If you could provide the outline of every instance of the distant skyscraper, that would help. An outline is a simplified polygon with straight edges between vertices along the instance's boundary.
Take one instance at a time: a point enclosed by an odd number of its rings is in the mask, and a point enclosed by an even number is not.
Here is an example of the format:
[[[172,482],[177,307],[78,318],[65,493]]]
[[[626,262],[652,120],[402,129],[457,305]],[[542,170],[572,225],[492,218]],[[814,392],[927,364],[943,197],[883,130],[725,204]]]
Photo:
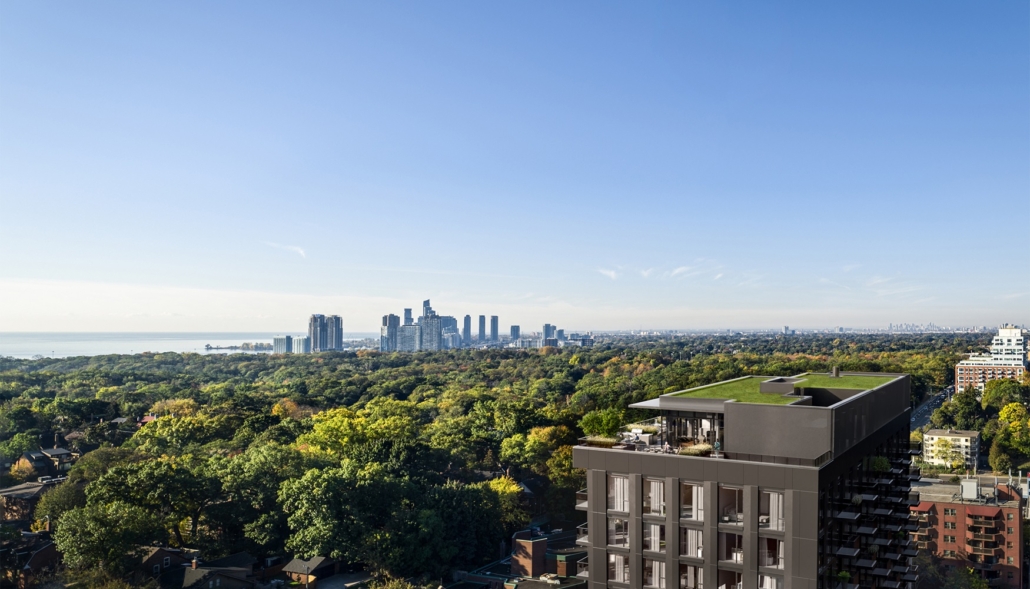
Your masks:
[[[412,315],[412,309],[406,308],[404,311],[404,325],[411,325],[414,323]]]
[[[452,330],[455,332],[458,332],[458,326],[457,319],[452,316],[440,316],[442,329],[445,332]]]
[[[329,349],[328,332],[328,326],[325,315],[319,314],[313,314],[309,321],[308,336],[312,352],[320,352]]]
[[[380,351],[385,352],[393,352],[398,350],[398,332],[400,325],[400,318],[396,315],[390,314],[383,316],[381,330]]]
[[[421,350],[421,326],[412,324],[399,326],[398,332],[397,351],[408,352],[415,352]]]
[[[520,339],[520,325],[512,325],[510,329],[510,337],[513,342]]]
[[[565,333],[563,329],[557,329],[556,331],[555,338],[559,341],[564,341],[565,339]]]
[[[293,338],[288,335],[286,336],[277,336],[273,338],[273,353],[278,354],[293,353]]]
[[[478,342],[485,342],[487,337],[486,330],[486,315],[480,315],[479,319]]]
[[[422,316],[425,317],[435,314],[430,304],[430,300],[423,300],[423,311]]]
[[[467,346],[471,345],[472,341],[472,330],[471,315],[465,315],[463,323],[462,338],[463,345]]]
[[[294,353],[312,353],[310,336],[298,336],[293,338],[292,344]]]
[[[332,315],[326,318],[327,326],[327,350],[343,350],[343,332],[342,319],[336,315]]]
[[[498,316],[491,316],[490,321],[490,341],[495,342],[499,341],[499,324]]]
[[[544,324],[542,334],[542,339],[554,338],[555,334],[555,326],[548,324]]]
[[[424,351],[438,351],[443,349],[441,319],[430,307],[428,316],[424,316],[421,325],[421,344],[420,349]]]

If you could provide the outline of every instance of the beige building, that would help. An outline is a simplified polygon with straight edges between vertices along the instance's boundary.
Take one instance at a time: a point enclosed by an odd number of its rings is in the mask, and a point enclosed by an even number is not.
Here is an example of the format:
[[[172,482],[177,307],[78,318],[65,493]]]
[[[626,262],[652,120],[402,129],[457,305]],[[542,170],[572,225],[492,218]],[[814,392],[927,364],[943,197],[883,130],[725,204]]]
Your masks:
[[[956,454],[962,457],[965,463],[966,467],[975,469],[980,450],[980,432],[974,431],[932,429],[925,432],[923,442],[923,456],[925,462],[932,465],[949,466],[954,460]]]

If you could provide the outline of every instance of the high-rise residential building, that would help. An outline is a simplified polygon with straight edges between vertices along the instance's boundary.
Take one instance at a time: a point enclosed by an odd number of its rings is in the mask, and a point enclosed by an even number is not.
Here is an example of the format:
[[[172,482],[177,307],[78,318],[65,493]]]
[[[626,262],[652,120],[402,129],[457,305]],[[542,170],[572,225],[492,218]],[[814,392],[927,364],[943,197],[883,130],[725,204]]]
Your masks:
[[[971,386],[982,391],[987,381],[999,379],[1020,379],[1027,370],[1027,339],[1019,327],[1006,326],[999,329],[998,333],[993,339],[989,354],[973,354],[956,365],[955,372],[956,391],[960,392]]]
[[[293,353],[293,338],[288,335],[285,336],[275,336],[273,339],[273,353],[278,354]]]
[[[399,327],[398,332],[397,351],[408,352],[415,352],[421,350],[422,337],[421,336],[421,325],[407,324]]]
[[[555,339],[561,342],[565,341],[565,333],[564,329],[556,329],[555,335]]]
[[[472,332],[471,315],[465,315],[463,322],[462,337],[462,341],[464,346],[470,346],[472,342]]]
[[[319,352],[328,350],[328,324],[324,315],[320,314],[313,314],[310,318],[309,323],[308,336],[310,343],[312,352]]]
[[[380,351],[385,352],[393,352],[398,350],[398,331],[400,327],[400,318],[396,315],[390,314],[383,316],[382,320],[380,344]]]
[[[918,491],[919,503],[911,508],[917,528],[913,534],[917,548],[932,553],[941,560],[941,564],[950,569],[969,570],[986,581],[986,587],[1022,588],[1024,555],[1023,525],[1026,502],[1013,482],[989,484],[978,478],[965,478],[957,484],[936,483],[915,485],[912,490]]]
[[[521,336],[520,331],[520,325],[512,325],[510,328],[510,338],[513,342],[520,339]]]
[[[457,319],[452,316],[440,316],[442,330],[446,332],[451,331],[458,332],[458,326]]]
[[[555,326],[548,324],[544,324],[541,339],[549,339],[555,337]]]
[[[423,300],[423,308],[422,317],[427,317],[435,313],[432,308],[430,304],[430,300]]]
[[[487,342],[486,321],[486,315],[480,315],[479,318],[478,342]]]
[[[580,526],[578,544],[588,547],[588,557],[579,573],[589,579],[589,589],[626,588],[680,589],[855,588],[908,588],[918,579],[917,552],[904,533],[916,529],[909,521],[909,507],[920,503],[909,487],[919,472],[912,467],[909,437],[910,377],[899,374],[846,373],[804,374],[794,377],[746,377],[668,394],[630,405],[631,409],[656,411],[656,418],[627,425],[616,439],[589,436],[573,449],[574,466],[586,469],[587,488],[577,495],[576,508],[587,512],[587,523]]]
[[[408,308],[404,308],[404,325],[412,325],[414,322],[412,314],[412,309]]]
[[[292,338],[293,353],[312,353],[311,340],[309,336],[297,336],[297,337]]]
[[[490,316],[490,342],[499,342],[499,320],[498,316]]]
[[[326,317],[327,329],[327,350],[343,350],[343,329],[341,317],[334,315]]]
[[[441,318],[430,309],[431,314],[427,316],[423,316],[421,325],[421,342],[420,349],[424,351],[438,351],[443,349]]]

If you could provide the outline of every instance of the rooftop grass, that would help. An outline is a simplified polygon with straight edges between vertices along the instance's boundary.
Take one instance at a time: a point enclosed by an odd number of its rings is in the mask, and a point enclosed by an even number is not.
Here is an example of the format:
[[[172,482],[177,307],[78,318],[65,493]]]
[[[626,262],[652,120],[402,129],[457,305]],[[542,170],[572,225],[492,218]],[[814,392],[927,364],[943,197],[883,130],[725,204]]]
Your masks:
[[[797,397],[785,397],[780,394],[761,393],[759,389],[761,382],[773,377],[750,377],[743,379],[723,382],[672,394],[677,397],[694,398],[721,399],[731,399],[738,402],[747,403],[778,404],[787,404],[797,401]]]
[[[806,380],[795,385],[796,388],[826,388],[849,389],[868,390],[894,380],[897,376],[869,376],[843,375],[837,378],[833,378],[827,374],[810,374],[799,377]]]

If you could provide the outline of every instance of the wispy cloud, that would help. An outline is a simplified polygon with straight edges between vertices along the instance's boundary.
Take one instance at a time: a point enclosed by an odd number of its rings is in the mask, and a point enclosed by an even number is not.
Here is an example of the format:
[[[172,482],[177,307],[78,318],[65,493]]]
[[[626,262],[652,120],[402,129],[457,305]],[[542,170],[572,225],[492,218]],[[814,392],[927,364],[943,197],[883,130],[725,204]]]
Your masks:
[[[718,280],[722,278],[725,275],[722,273],[718,273],[714,278],[714,280]]]
[[[608,277],[612,280],[617,280],[617,273],[615,270],[600,268],[596,270],[601,274]]]
[[[692,268],[689,266],[681,266],[676,268],[669,272],[669,276],[672,277],[688,272]]]
[[[849,264],[842,267],[841,270],[846,273],[850,272],[862,266],[861,264]]]
[[[639,270],[639,271],[642,277],[646,279],[647,278],[651,275],[654,269],[655,268],[647,268],[649,269],[645,269]]]
[[[847,290],[851,290],[851,288],[845,285],[835,281],[825,278],[819,278],[819,282],[823,284],[828,284]]]
[[[263,242],[267,245],[271,247],[288,251],[295,253],[299,255],[303,258],[306,258],[306,254],[303,248],[297,246],[289,245],[285,245],[272,242]]]

